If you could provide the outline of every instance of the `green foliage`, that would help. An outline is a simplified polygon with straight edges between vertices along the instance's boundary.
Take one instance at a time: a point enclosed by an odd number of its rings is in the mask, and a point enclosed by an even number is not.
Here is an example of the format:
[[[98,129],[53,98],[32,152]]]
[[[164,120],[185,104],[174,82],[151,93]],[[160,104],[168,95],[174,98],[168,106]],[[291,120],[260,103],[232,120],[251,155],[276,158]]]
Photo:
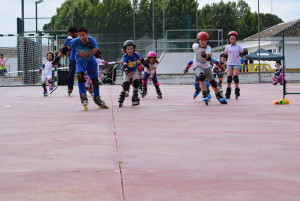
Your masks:
[[[282,19],[275,15],[268,13],[264,14],[260,14],[260,18],[262,22],[262,27],[263,25],[264,29],[266,29],[275,25],[279,23],[282,23],[283,22]]]

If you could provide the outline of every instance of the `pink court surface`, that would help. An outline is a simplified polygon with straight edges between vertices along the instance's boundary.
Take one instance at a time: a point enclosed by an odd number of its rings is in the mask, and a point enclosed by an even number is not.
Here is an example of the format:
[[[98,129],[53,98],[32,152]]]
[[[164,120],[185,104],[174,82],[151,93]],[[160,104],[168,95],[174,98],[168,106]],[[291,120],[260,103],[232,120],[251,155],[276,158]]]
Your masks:
[[[66,86],[60,86],[53,94],[43,98],[42,87],[14,87],[0,88],[0,115],[1,119],[0,142],[0,201],[159,201],[300,201],[300,95],[287,95],[290,105],[272,105],[272,100],[282,98],[282,86],[274,86],[270,84],[243,84],[241,88],[241,96],[239,100],[232,99],[228,100],[228,105],[220,105],[213,94],[210,104],[206,107],[199,97],[193,100],[194,85],[162,85],[163,100],[157,99],[153,85],[148,86],[149,95],[142,99],[139,107],[131,107],[131,96],[125,100],[123,109],[118,107],[118,96],[121,89],[121,85],[101,86],[102,97],[109,106],[110,110],[98,109],[89,95],[89,110],[85,111],[80,103],[77,86],[71,97],[67,97]],[[300,92],[300,84],[287,84],[288,92]]]

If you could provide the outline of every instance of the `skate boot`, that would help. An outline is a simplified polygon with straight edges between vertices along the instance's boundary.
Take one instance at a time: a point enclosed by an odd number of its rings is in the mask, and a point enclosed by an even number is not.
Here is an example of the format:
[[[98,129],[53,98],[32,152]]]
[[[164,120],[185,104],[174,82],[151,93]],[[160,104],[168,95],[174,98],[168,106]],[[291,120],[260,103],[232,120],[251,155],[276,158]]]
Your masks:
[[[147,94],[147,87],[143,87],[142,98],[144,98]]]
[[[140,100],[138,96],[138,90],[134,90],[133,92],[132,99],[132,106],[136,106],[140,104],[139,103]]]
[[[122,91],[119,97],[118,103],[119,101],[119,107],[122,107],[123,105],[123,101],[124,103],[126,93]]]
[[[109,108],[103,100],[101,100],[100,96],[95,97],[93,99],[94,101],[100,108],[105,109],[109,109]]]
[[[226,97],[226,99],[230,99],[231,91],[231,87],[227,87],[225,95]]]
[[[80,96],[81,102],[85,109],[86,110],[88,110],[88,99],[86,93],[81,93]]]
[[[73,90],[74,89],[68,89],[67,94],[68,92],[68,96],[71,96],[71,94]]]
[[[129,95],[129,90],[125,92],[125,97],[128,97]]]
[[[49,90],[51,95],[57,88],[57,87],[53,85],[54,86],[51,86]]]
[[[222,86],[219,86],[219,92],[222,94],[223,93]]]
[[[43,94],[45,97],[49,95],[48,94],[47,91],[43,91]]]
[[[226,98],[224,97],[223,96],[220,91],[217,93],[216,92],[216,97],[218,101],[222,104],[227,104]]]
[[[203,101],[204,101],[207,106],[208,104],[208,102],[209,100],[207,91],[202,91],[203,97],[202,95]]]
[[[162,99],[162,95],[161,91],[159,87],[156,88],[157,96],[158,99]]]
[[[206,89],[207,93],[207,95],[210,102],[211,100],[211,96],[209,88]]]
[[[235,88],[235,97],[237,100],[240,95],[240,88],[236,87],[238,88]]]
[[[199,87],[194,89],[196,90],[195,91],[193,95],[193,99],[194,99],[198,96],[201,91],[201,88]]]

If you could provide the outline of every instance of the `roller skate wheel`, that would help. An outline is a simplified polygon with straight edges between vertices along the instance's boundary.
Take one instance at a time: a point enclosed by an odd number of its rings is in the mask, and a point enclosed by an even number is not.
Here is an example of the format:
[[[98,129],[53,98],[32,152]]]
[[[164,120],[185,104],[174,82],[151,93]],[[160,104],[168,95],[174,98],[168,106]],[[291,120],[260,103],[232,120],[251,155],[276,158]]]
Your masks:
[[[123,105],[123,103],[119,103],[119,107],[122,107]]]
[[[85,110],[88,110],[88,106],[86,105],[84,106]]]
[[[108,109],[110,108],[106,105],[100,107],[103,109]]]
[[[205,101],[205,104],[208,105],[208,101]]]

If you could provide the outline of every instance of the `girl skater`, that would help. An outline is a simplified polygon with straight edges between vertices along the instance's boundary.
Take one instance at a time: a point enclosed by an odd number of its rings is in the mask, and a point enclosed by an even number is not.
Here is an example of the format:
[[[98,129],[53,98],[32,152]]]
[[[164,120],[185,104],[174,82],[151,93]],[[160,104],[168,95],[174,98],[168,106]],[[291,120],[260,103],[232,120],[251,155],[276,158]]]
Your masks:
[[[126,91],[129,91],[130,83],[130,79],[132,78],[133,93],[132,98],[132,106],[136,106],[139,105],[140,100],[138,96],[139,80],[138,70],[137,66],[137,62],[138,60],[147,68],[151,67],[145,61],[139,54],[135,52],[136,45],[134,41],[132,40],[128,40],[124,42],[123,47],[126,53],[123,57],[123,64],[124,68],[123,73],[123,81],[124,81],[122,85],[123,89],[122,90],[118,101],[119,103],[119,107],[122,107],[125,99],[125,95]]]
[[[46,54],[46,58],[47,60],[42,66],[39,70],[38,73],[39,75],[42,71],[42,86],[44,90],[43,92],[44,96],[48,96],[46,84],[47,79],[48,80],[49,86],[50,95],[51,94],[55,91],[57,87],[53,85],[52,74],[52,72],[53,66],[51,62],[54,60],[54,53],[50,51]]]
[[[210,65],[211,57],[211,48],[207,43],[209,39],[209,37],[208,33],[204,32],[199,32],[197,36],[197,43],[194,43],[192,47],[195,53],[194,59],[194,63],[195,67],[194,69],[197,76],[200,82],[200,86],[202,90],[203,98],[203,100],[207,106],[209,100],[208,96],[208,92],[206,90],[206,86],[205,82],[206,78],[209,81],[215,92],[217,100],[222,104],[227,104],[226,100],[219,91],[217,86],[217,82],[214,79],[212,69]]]
[[[157,58],[157,55],[155,51],[151,51],[148,53],[148,57],[146,61],[148,64],[149,62],[150,67],[149,69],[145,69],[145,70],[143,74],[143,78],[142,82],[143,88],[142,97],[144,98],[147,94],[147,79],[152,80],[155,87],[156,88],[157,96],[158,99],[162,99],[162,94],[159,87],[159,81],[158,83],[157,78],[156,71],[158,62],[156,58]]]
[[[275,68],[276,67],[274,74],[274,77],[271,79],[273,80],[272,83],[273,85],[277,85],[275,84],[280,83],[282,86],[283,82],[283,76],[282,69],[279,62],[276,62]]]
[[[225,55],[228,55],[227,66],[227,87],[225,95],[227,99],[230,99],[231,91],[231,87],[232,77],[235,84],[235,94],[237,100],[240,95],[239,80],[238,76],[241,66],[240,55],[244,54],[242,46],[237,43],[236,40],[237,42],[238,33],[234,31],[230,31],[228,34],[228,43],[225,48]]]

